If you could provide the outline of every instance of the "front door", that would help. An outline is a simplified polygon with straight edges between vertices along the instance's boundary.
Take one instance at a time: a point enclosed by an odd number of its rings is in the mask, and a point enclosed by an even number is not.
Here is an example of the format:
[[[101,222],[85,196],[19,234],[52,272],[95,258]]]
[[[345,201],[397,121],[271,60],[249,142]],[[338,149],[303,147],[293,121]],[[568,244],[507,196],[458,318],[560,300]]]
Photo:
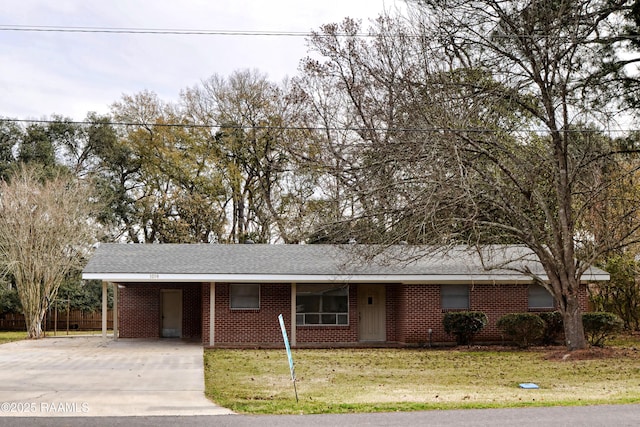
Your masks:
[[[181,337],[182,329],[182,290],[170,289],[161,290],[161,305],[162,327],[161,333],[162,337],[170,338]]]
[[[359,341],[386,341],[386,330],[385,285],[366,285],[362,284],[358,286],[359,335]]]

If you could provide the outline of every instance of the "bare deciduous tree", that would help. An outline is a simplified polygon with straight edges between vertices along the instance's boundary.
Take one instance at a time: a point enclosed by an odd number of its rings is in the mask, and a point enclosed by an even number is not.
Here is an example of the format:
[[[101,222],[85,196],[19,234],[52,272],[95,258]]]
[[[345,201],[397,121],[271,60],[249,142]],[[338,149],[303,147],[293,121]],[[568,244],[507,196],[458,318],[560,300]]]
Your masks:
[[[588,123],[602,123],[602,110],[594,110],[587,82],[593,66],[585,59],[600,53],[599,34],[615,31],[615,18],[625,3],[596,0],[524,1],[425,0],[409,2],[416,5],[407,24],[390,31],[385,20],[379,21],[367,41],[362,41],[348,20],[342,27],[324,26],[322,32],[311,39],[312,47],[326,58],[315,75],[338,83],[342,98],[351,104],[359,152],[349,195],[358,201],[352,222],[369,221],[368,236],[387,244],[405,241],[439,247],[463,243],[479,247],[491,244],[521,244],[534,251],[545,270],[546,281],[529,271],[523,271],[551,291],[563,315],[567,347],[572,350],[586,347],[578,298],[581,279],[591,264],[610,249],[636,241],[637,222],[622,232],[594,236],[585,218],[606,205],[606,190],[614,184],[614,177],[602,176],[603,169],[616,161],[617,149],[608,138],[604,138]],[[375,107],[382,98],[375,93],[385,86],[387,93],[401,94],[385,101],[387,110]],[[620,218],[635,218],[638,203],[629,203]],[[379,118],[377,122],[358,121],[359,116]],[[622,178],[634,179],[633,173]]]
[[[228,219],[230,228],[228,240],[232,242],[242,242],[248,240],[263,242],[278,240],[288,243],[299,240],[290,219],[295,217],[296,195],[290,180],[295,180],[295,175],[291,170],[288,147],[292,140],[299,132],[288,127],[293,113],[285,95],[286,85],[280,86],[269,81],[265,75],[255,70],[234,71],[227,79],[215,74],[197,86],[183,92],[182,103],[188,120],[199,126],[210,126],[211,135],[207,137],[215,148],[211,153],[211,161],[222,171],[230,205]]]
[[[503,2],[491,0],[433,1],[417,1],[416,17],[439,40],[455,69],[487,70],[491,75],[492,84],[466,84],[468,98],[472,100],[490,99],[489,106],[504,105],[526,118],[525,128],[507,128],[498,120],[492,121],[500,132],[470,132],[470,126],[459,126],[450,132],[448,158],[456,160],[458,178],[452,187],[461,190],[467,209],[456,216],[456,224],[484,242],[493,236],[526,245],[539,257],[549,281],[545,285],[555,298],[563,316],[566,342],[569,350],[586,347],[577,292],[581,278],[591,264],[614,247],[634,242],[636,225],[627,234],[610,233],[618,238],[596,240],[589,230],[580,227],[586,214],[606,202],[603,197],[612,181],[599,179],[605,164],[616,157],[616,149],[584,123],[604,121],[603,111],[594,109],[590,89],[585,83],[594,70],[587,58],[600,55],[603,49],[598,37],[616,32],[616,22],[626,2],[593,0],[552,0]],[[634,215],[637,204],[623,216]],[[599,106],[610,105],[602,99]]]
[[[75,269],[80,268],[83,257],[94,241],[94,228],[91,221],[89,192],[86,183],[69,176],[61,175],[42,181],[37,169],[24,166],[15,172],[8,181],[0,181],[0,257],[5,271],[13,276],[17,287],[25,318],[29,338],[40,338],[42,333],[42,323],[50,302],[54,300],[62,282]]]

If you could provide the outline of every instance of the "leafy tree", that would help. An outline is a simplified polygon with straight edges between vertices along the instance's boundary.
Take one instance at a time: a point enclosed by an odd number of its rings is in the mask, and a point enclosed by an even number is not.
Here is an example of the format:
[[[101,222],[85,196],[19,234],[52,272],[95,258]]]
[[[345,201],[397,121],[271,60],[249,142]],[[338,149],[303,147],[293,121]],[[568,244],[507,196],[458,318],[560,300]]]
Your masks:
[[[11,172],[11,168],[24,164],[35,165],[51,176],[61,172],[64,173],[66,168],[78,176],[81,172],[79,165],[80,159],[74,159],[72,149],[77,146],[81,146],[86,136],[85,130],[81,124],[75,123],[68,118],[54,115],[49,119],[30,123],[23,125],[9,119],[0,123],[0,140],[2,144],[0,150],[0,170],[4,170],[5,180]]]
[[[608,257],[603,267],[612,276],[609,282],[600,284],[592,290],[591,299],[596,311],[610,312],[616,314],[623,322],[625,329],[635,331],[640,330],[640,285],[637,278],[640,277],[640,267],[630,251],[619,255],[612,255]]]
[[[98,117],[94,115],[88,118],[92,123],[87,130],[87,138],[84,146],[78,145],[70,148],[70,152],[81,153],[77,158],[86,160],[77,164],[85,163],[87,167],[80,167],[95,180],[96,194],[103,204],[103,209],[99,214],[98,219],[114,234],[113,238],[117,239],[125,235],[133,242],[139,242],[139,234],[137,229],[136,190],[139,186],[140,178],[141,162],[133,149],[119,136],[116,128],[109,123],[113,120],[109,117]]]
[[[3,120],[0,117],[0,179],[6,179],[8,176],[11,168],[15,162],[14,149],[22,138],[23,133],[21,128],[9,119]]]
[[[45,125],[37,124],[31,124],[26,127],[24,137],[20,142],[18,154],[18,160],[23,163],[31,163],[38,164],[44,167],[52,167],[56,165],[54,144],[49,130]]]
[[[219,236],[224,220],[224,211],[221,199],[222,194],[221,177],[217,170],[213,169],[209,155],[210,145],[187,127],[173,126],[183,120],[173,106],[161,102],[153,92],[143,92],[133,96],[124,96],[121,102],[113,103],[114,118],[120,122],[131,123],[122,130],[118,138],[103,155],[108,187],[113,197],[115,212],[129,239],[135,242],[208,242],[212,235]]]
[[[0,314],[7,313],[13,313],[20,312],[21,308],[19,296],[17,290],[14,286],[10,288],[4,284],[0,286]]]
[[[16,171],[8,181],[0,182],[0,261],[5,271],[12,276],[15,282],[25,318],[29,338],[41,338],[42,322],[51,301],[55,299],[60,286],[71,271],[79,268],[84,255],[94,241],[94,232],[90,219],[91,207],[89,201],[87,184],[67,175],[59,175],[46,181],[41,180],[42,170],[25,166]]]
[[[637,66],[640,59],[638,52],[640,45],[640,3],[636,0],[617,0],[609,3],[609,8],[617,17],[615,24],[599,34],[596,40],[601,46],[601,54],[583,59],[595,67],[588,80],[589,89],[599,95],[592,98],[596,106],[602,105],[601,98],[612,99],[620,105],[624,110],[637,118],[638,110],[640,106],[640,80],[637,75]]]
[[[60,287],[57,297],[58,311],[66,311],[67,307],[71,310],[78,310],[88,312],[94,312],[102,309],[102,285],[100,281],[91,281],[83,282],[79,277],[79,273],[64,282]],[[113,292],[111,287],[108,288],[107,303],[110,309],[113,305]]]

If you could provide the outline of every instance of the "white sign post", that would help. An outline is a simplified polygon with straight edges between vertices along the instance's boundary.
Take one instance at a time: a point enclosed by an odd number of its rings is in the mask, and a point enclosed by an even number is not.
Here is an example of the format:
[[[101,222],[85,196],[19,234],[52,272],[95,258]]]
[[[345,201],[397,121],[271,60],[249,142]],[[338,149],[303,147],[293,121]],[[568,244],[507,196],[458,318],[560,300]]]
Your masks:
[[[292,382],[293,382],[296,401],[298,404],[298,397],[296,384],[295,369],[290,346],[282,314],[281,313],[278,317],[287,353],[291,376]]]

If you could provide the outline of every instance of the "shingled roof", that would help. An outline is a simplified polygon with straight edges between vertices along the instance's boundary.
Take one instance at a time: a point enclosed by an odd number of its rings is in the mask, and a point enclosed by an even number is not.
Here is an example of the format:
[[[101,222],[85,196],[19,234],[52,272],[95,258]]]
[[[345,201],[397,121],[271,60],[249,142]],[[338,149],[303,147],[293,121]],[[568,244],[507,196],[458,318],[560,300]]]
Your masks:
[[[481,258],[480,253],[462,247],[454,248],[445,253],[433,253],[425,248],[406,246],[387,248],[372,258],[363,256],[363,251],[370,248],[363,245],[272,245],[250,244],[227,245],[219,244],[100,244],[83,271],[83,278],[119,282],[222,282],[316,282],[337,281],[360,282],[439,282],[530,282],[532,278],[517,271],[526,265],[529,270],[545,281],[546,277],[540,264],[529,249],[519,246],[492,247],[486,250]],[[584,276],[585,281],[609,280],[609,274],[592,267]]]

